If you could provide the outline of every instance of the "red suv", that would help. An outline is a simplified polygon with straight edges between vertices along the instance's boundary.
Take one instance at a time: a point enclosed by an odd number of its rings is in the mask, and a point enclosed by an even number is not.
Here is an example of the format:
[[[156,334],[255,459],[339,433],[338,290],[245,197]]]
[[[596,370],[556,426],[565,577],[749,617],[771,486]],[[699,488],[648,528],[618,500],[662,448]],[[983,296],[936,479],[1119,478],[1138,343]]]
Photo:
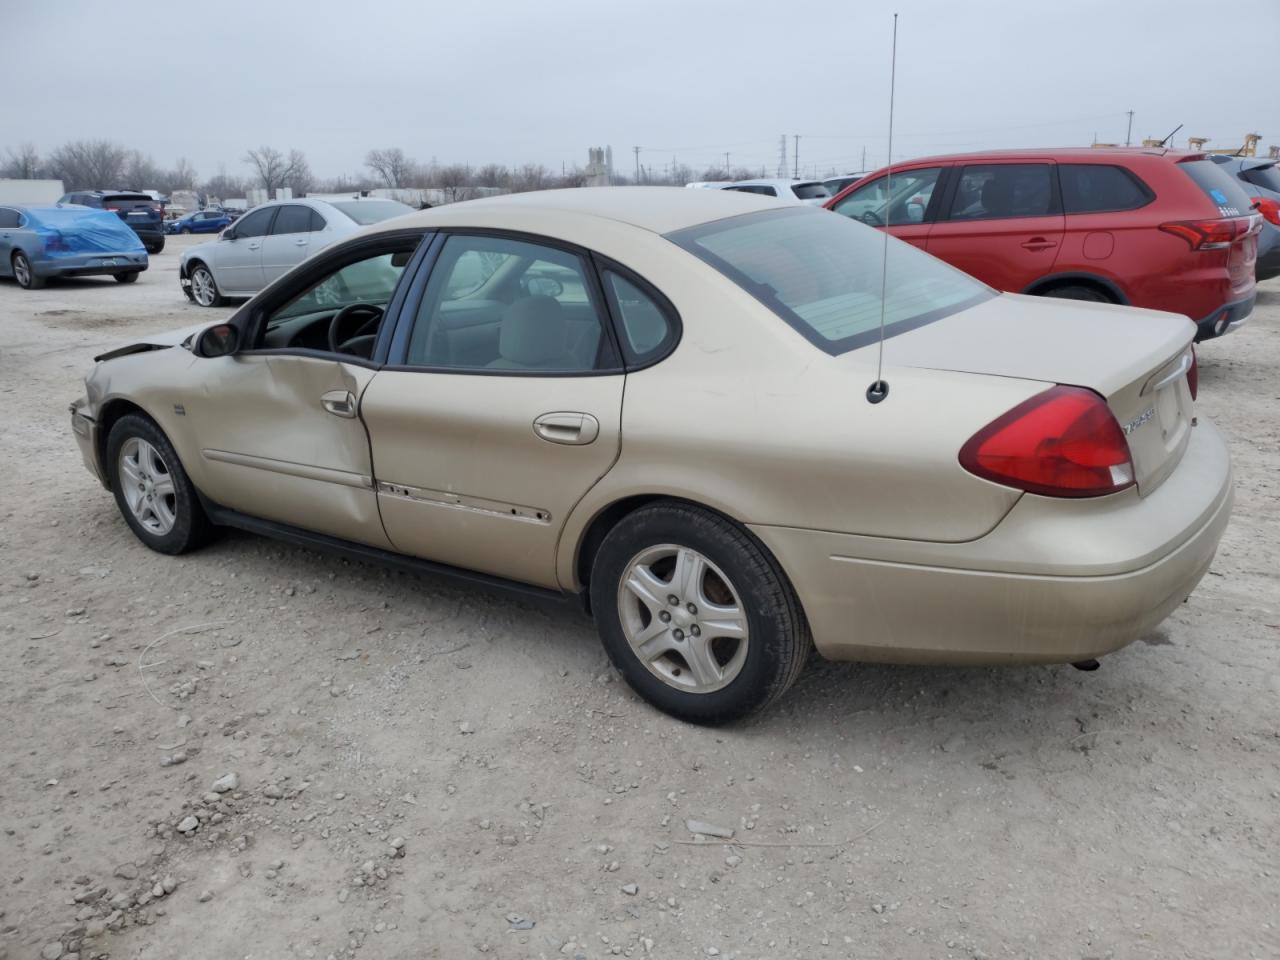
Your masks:
[[[1186,314],[1198,325],[1197,340],[1220,336],[1246,321],[1255,300],[1255,265],[1261,220],[1237,182],[1203,154],[1161,149],[1083,149],[1006,151],[934,157],[893,166],[891,180],[882,169],[851,185],[826,204],[827,208],[888,231],[1001,290],[1085,300],[1107,301]]]

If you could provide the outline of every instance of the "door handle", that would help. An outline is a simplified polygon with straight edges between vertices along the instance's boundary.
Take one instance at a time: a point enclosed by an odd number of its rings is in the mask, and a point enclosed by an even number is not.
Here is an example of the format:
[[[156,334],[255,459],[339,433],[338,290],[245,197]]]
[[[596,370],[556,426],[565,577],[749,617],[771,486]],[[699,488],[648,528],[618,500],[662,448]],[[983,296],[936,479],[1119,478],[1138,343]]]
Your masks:
[[[301,246],[305,246],[310,242],[306,239],[299,239],[295,240],[295,244]]]
[[[256,250],[260,248],[261,242],[251,243],[248,246],[250,250]]]
[[[324,409],[335,416],[351,419],[356,418],[356,408],[355,399],[351,392],[346,390],[333,390],[322,395],[321,402]]]
[[[579,412],[555,412],[545,414],[536,418],[533,424],[533,430],[539,437],[550,442],[568,445],[584,445],[593,442],[599,435],[599,422],[593,415]]]
[[[1021,244],[1022,247],[1029,250],[1041,250],[1051,248],[1057,245],[1056,241],[1050,241],[1043,237],[1034,237]]]

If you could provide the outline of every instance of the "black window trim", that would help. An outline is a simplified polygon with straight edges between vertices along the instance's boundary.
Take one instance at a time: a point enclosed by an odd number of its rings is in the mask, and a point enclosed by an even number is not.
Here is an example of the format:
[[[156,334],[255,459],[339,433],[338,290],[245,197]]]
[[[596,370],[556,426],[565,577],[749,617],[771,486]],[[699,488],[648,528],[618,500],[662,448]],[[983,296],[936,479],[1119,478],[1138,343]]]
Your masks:
[[[1099,214],[1126,212],[1141,209],[1151,204],[1156,198],[1156,194],[1144,180],[1131,170],[1120,164],[1111,162],[1105,163],[1087,163],[1072,161],[1062,161],[1054,164],[1054,175],[1058,190],[1058,198],[1059,206],[1064,216],[1085,216]],[[1145,198],[1142,203],[1133,206],[1121,207],[1109,207],[1104,209],[1081,211],[1072,211],[1067,209],[1065,191],[1062,186],[1061,166],[1081,166],[1110,167],[1120,171],[1136,186]]]
[[[393,248],[413,240],[417,244],[387,304],[372,357],[368,359],[330,351],[296,347],[268,348],[242,347],[236,355],[259,356],[295,356],[347,363],[376,370],[385,367],[386,346],[398,321],[406,293],[433,239],[432,231],[425,227],[384,232],[362,237],[330,249],[305,262],[299,270],[288,272],[247,303],[226,322],[239,330],[241,343],[249,343],[256,337],[270,310],[290,300],[325,275],[362,259],[361,254],[383,247]]]
[[[414,277],[413,288],[402,304],[392,347],[384,368],[390,371],[475,376],[503,376],[568,379],[624,375],[627,371],[613,316],[601,280],[594,266],[592,251],[571,242],[545,235],[505,229],[453,226],[440,229],[433,243],[429,264]],[[610,345],[616,364],[605,368],[581,371],[551,371],[429,366],[409,363],[407,359],[409,344],[427,286],[436,267],[445,242],[452,236],[468,236],[489,237],[550,247],[578,257],[584,264],[583,272],[593,304],[602,322],[603,333]]]
[[[1063,209],[1063,200],[1057,168],[1057,161],[1051,159],[1033,158],[1005,159],[967,162],[953,166],[954,174],[948,187],[945,205],[940,209],[937,223],[982,223],[1064,216]],[[952,219],[950,215],[952,203],[965,170],[972,167],[1008,166],[1015,165],[1047,165],[1050,169],[1050,197],[1056,209],[1043,213],[1011,216]]]
[[[265,238],[270,236],[279,210],[286,204],[280,203],[267,208],[269,216],[265,232],[261,234],[256,234],[245,238],[252,239],[256,237],[260,237]],[[235,225],[240,226],[243,221],[258,210],[254,210],[249,212]],[[236,231],[232,233],[236,240],[246,236]]]

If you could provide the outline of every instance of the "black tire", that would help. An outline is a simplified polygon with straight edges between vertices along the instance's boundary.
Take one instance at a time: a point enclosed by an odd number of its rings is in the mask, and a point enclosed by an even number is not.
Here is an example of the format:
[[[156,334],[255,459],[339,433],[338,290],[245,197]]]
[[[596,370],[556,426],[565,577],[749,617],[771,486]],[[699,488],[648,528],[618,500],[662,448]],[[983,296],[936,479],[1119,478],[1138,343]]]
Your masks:
[[[153,254],[159,254],[164,250],[165,244],[164,238],[156,242],[146,246],[148,253]]]
[[[180,231],[181,234],[185,235],[189,235],[193,232],[190,227],[183,227]]]
[[[672,501],[660,501],[646,506],[625,517],[605,537],[594,560],[589,587],[593,612],[606,652],[633,690],[653,706],[684,721],[712,725],[734,722],[768,706],[794,683],[811,651],[812,639],[801,605],[787,579],[768,552],[743,529],[723,517],[696,506]],[[630,646],[619,609],[619,587],[632,561],[648,549],[662,545],[692,548],[721,570],[740,599],[748,624],[747,650],[738,672],[726,686],[707,692],[683,691],[648,668]]]
[[[118,273],[114,275],[115,280],[120,283],[126,284],[135,282],[138,279],[139,271],[127,271],[129,272]]]
[[[1092,302],[1115,303],[1113,299],[1097,288],[1083,285],[1067,285],[1052,288],[1040,295],[1048,297]]]
[[[210,269],[202,261],[196,261],[190,265],[188,273],[191,281],[190,285],[186,288],[189,298],[198,305],[208,307],[219,307],[225,303],[225,299],[221,294],[216,282]],[[212,292],[212,298],[206,303],[201,303],[195,292],[196,274],[201,271],[207,276],[209,287]]]
[[[46,279],[36,275],[29,259],[23,251],[14,251],[11,260],[11,266],[13,275],[16,281],[22,289],[35,290],[42,289],[45,285]]]
[[[158,552],[173,555],[185,553],[202,545],[210,539],[214,530],[172,445],[154,421],[141,414],[129,414],[120,418],[112,427],[107,439],[106,468],[117,505],[126,522],[144,545]],[[122,477],[121,453],[126,444],[135,437],[152,446],[159,457],[173,488],[173,526],[161,534],[146,528],[127,503],[125,491],[126,482]]]

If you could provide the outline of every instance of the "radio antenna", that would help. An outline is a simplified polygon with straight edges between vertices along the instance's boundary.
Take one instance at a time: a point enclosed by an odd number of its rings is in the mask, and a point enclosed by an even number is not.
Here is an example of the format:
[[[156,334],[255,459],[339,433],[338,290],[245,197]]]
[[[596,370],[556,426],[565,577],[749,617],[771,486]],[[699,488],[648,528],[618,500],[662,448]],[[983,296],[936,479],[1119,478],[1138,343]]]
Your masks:
[[[871,404],[878,404],[888,396],[889,386],[882,377],[886,312],[887,280],[887,262],[889,246],[889,230],[893,198],[891,190],[894,102],[896,75],[896,41],[898,14],[894,12],[892,37],[888,137],[888,166],[886,170],[886,200],[883,229],[884,234],[883,243],[879,337],[876,380],[867,388],[866,397]]]

